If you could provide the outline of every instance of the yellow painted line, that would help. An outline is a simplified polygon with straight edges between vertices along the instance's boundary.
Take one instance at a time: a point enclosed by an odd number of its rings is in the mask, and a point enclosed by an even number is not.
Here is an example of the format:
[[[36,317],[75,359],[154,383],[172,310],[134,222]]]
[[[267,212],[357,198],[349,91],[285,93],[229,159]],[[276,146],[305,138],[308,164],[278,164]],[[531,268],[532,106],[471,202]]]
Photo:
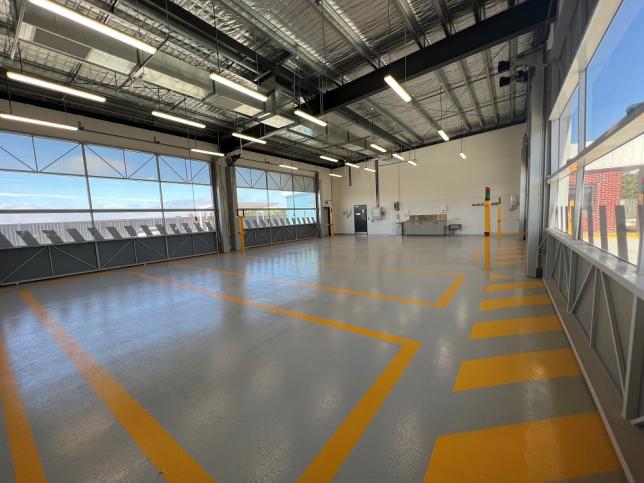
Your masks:
[[[247,278],[259,279],[283,284],[292,285],[319,290],[331,293],[335,293],[392,302],[402,303],[433,308],[446,308],[464,281],[464,276],[460,275],[455,277],[453,281],[440,298],[436,302],[399,296],[343,288],[317,284],[313,284],[292,280],[287,280],[269,276],[264,276],[233,271],[192,265],[187,263],[177,262],[175,265],[194,270],[203,271]]]
[[[475,323],[470,334],[470,339],[482,339],[506,336],[525,334],[563,331],[557,315],[547,315],[545,316],[539,316],[482,322]]]
[[[550,300],[546,294],[538,294],[536,295],[523,295],[511,297],[497,298],[491,298],[482,300],[480,304],[480,310],[489,310],[505,308],[529,306],[534,305],[550,305]]]
[[[170,482],[215,482],[208,474],[172,437],[123,386],[84,349],[29,291],[24,289],[19,291],[21,296],[59,346],[64,351],[83,377],[163,477]]]
[[[509,291],[518,289],[522,289],[543,288],[544,286],[541,280],[537,280],[535,281],[520,281],[503,283],[491,284],[486,286],[486,292],[490,292]]]
[[[506,279],[513,278],[513,275],[511,274],[490,274],[489,277],[490,280],[502,280]]]
[[[519,261],[525,259],[525,254],[507,255],[502,255],[496,254],[495,256],[495,260],[500,261]]]
[[[598,412],[592,412],[575,415],[499,426],[478,430],[441,436],[437,438],[424,479],[425,483],[447,483],[482,482],[496,483],[560,481],[618,470],[620,465]]]
[[[479,259],[481,255],[481,251],[479,249],[472,254],[471,259],[470,257],[471,262],[476,263],[478,259]]]
[[[169,286],[181,288],[210,297],[258,309],[270,313],[299,320],[398,345],[402,347],[336,430],[298,480],[302,482],[331,481],[377,413],[379,409],[421,346],[419,341],[352,325],[344,322],[324,318],[289,309],[255,302],[235,296],[200,288],[173,280],[133,271],[131,273],[139,277]]]
[[[462,361],[453,389],[455,391],[462,391],[515,383],[541,380],[571,376],[577,376],[581,374],[579,367],[572,352],[569,348],[552,350],[529,352],[500,356]]]
[[[0,332],[0,398],[12,460],[15,479],[17,483],[37,483],[46,481],[44,472],[25,408],[22,402],[18,385],[12,367],[11,362],[3,335]]]

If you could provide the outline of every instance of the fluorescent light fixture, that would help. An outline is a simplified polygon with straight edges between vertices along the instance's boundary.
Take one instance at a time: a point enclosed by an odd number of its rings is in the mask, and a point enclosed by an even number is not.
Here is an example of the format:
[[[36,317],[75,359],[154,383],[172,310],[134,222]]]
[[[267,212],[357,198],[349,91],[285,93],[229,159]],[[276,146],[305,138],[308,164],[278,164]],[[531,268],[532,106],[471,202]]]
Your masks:
[[[320,155],[320,159],[326,160],[331,162],[338,163],[338,160],[334,158],[329,157],[325,155]]]
[[[417,163],[416,162],[412,160],[408,160],[407,162],[411,165],[413,166],[417,166]]]
[[[385,153],[387,150],[384,148],[376,144],[372,143],[371,142],[370,147],[380,152]]]
[[[343,176],[338,174],[330,173],[329,176],[340,178],[344,177]]]
[[[255,90],[246,87],[236,82],[215,73],[211,73],[210,76],[211,79],[216,82],[224,85],[240,92],[256,99],[262,102],[266,102],[268,99],[268,97]]]
[[[235,132],[231,134],[234,135],[232,136],[240,139],[247,140],[252,142],[256,142],[260,144],[264,144],[268,143],[265,140],[256,138],[242,133]]]
[[[152,111],[151,114],[156,117],[183,124],[191,126],[202,129],[206,127],[205,124],[193,121],[162,112],[158,111]]]
[[[393,153],[392,156],[397,159],[402,160],[404,160],[404,157],[401,155],[397,153]]]
[[[360,166],[359,165],[348,162],[345,162],[345,165],[348,166],[352,167],[353,168],[360,168]]]
[[[376,170],[371,168],[366,167],[364,168],[366,172],[367,171],[375,173],[376,171]]]
[[[326,122],[315,117],[298,109],[294,111],[294,114],[298,116],[316,124],[320,126],[324,127],[328,126]]]
[[[395,78],[388,74],[384,79],[387,84],[406,102],[410,102],[412,98],[402,86],[398,82]]]
[[[439,128],[438,133],[443,140],[445,141],[449,141],[450,138],[449,137],[444,130],[440,129]]]
[[[93,94],[48,81],[35,77],[11,71],[7,71],[7,77],[12,80],[59,92],[97,102],[105,102],[106,98],[105,97]]]
[[[280,164],[279,167],[280,167],[292,170],[298,170],[298,168],[293,166],[282,164]]]
[[[199,153],[204,154],[221,157],[223,157],[226,155],[223,153],[205,150],[203,150],[195,148],[191,148],[191,152]]]
[[[99,22],[56,3],[49,0],[29,0],[30,3],[82,25],[147,53],[152,55],[158,50],[154,47],[131,36],[114,29],[101,22]]]
[[[466,159],[467,157],[464,152],[460,152],[459,155],[462,159]]]
[[[70,125],[56,123],[44,121],[37,119],[19,116],[4,113],[0,113],[0,118],[7,120],[21,122],[49,127],[67,130],[72,131],[78,131],[78,127]]]

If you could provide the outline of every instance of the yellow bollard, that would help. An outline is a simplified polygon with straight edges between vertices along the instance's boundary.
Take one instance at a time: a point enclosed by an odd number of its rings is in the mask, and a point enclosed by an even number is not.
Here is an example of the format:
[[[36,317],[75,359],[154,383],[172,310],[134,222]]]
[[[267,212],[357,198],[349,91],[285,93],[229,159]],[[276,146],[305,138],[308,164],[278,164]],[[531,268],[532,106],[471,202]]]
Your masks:
[[[502,220],[501,207],[501,203],[499,202],[497,206],[497,238],[501,240],[502,234]]]
[[[574,200],[570,200],[569,202],[568,211],[568,234],[572,236],[573,232],[573,228],[572,223],[573,216]]]
[[[238,215],[239,225],[240,242],[240,246],[242,254],[246,254],[245,236],[244,225],[244,216],[242,215]]]
[[[490,269],[490,206],[490,188],[486,186],[485,190],[484,211],[484,246],[485,250],[484,255],[484,269],[488,272]]]

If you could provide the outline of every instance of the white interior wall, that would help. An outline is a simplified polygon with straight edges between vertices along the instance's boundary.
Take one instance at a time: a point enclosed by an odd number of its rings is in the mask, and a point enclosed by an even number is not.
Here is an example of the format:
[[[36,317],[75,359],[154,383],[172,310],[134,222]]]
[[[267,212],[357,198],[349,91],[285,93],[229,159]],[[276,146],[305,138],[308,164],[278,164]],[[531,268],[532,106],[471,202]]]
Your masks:
[[[380,167],[380,205],[384,211],[384,220],[372,220],[371,211],[375,205],[375,174],[363,170],[346,167],[334,170],[335,173],[342,174],[344,178],[332,178],[332,195],[336,233],[354,233],[352,207],[357,204],[367,204],[369,213],[368,230],[370,234],[394,235],[399,233],[400,228],[394,219],[398,213],[402,219],[407,209],[410,215],[434,214],[440,212],[442,205],[447,205],[448,220],[463,225],[463,234],[483,234],[483,209],[470,205],[483,201],[485,186],[491,187],[491,200],[496,201],[500,195],[504,204],[502,213],[504,233],[518,232],[518,218],[520,210],[509,211],[507,202],[510,195],[519,196],[522,145],[526,124],[519,124],[514,126],[468,137],[463,140],[463,149],[467,156],[466,161],[459,157],[461,141],[456,140],[419,149],[415,153],[418,165],[414,167],[406,163],[401,163]],[[492,231],[496,231],[496,208],[492,212]],[[394,211],[393,203],[400,200],[400,212]],[[350,186],[347,170],[352,169],[352,186]],[[403,153],[407,160],[409,153]]]

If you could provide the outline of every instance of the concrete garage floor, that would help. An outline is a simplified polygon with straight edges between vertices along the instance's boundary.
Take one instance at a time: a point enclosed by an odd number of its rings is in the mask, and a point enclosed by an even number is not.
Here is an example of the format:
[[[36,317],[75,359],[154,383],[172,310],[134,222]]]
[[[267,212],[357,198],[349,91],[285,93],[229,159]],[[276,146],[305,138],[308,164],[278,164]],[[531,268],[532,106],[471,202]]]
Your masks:
[[[493,240],[493,271],[481,270],[482,237],[416,238],[338,237],[250,250],[246,257],[235,254],[215,255],[0,289],[0,382],[3,416],[0,420],[0,481],[105,482],[196,481],[318,481],[375,482],[379,481],[492,482],[546,481],[619,482],[625,479],[578,367],[541,283],[522,276],[523,242],[513,239]]]

